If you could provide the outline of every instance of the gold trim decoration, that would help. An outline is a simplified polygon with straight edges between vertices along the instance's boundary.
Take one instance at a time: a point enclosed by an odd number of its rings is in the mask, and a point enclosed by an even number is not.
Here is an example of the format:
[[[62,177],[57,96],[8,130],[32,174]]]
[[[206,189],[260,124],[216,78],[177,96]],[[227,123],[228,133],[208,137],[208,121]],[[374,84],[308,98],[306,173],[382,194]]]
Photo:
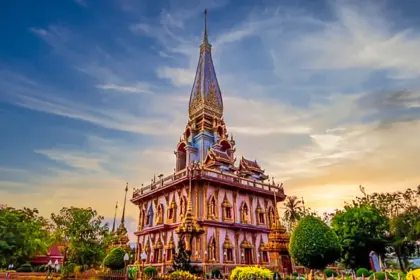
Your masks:
[[[244,201],[243,201],[240,208],[240,219],[241,223],[246,224],[250,223],[249,222],[249,208],[246,202]]]
[[[252,249],[254,247],[247,239],[245,235],[244,238],[240,245],[241,248],[248,248]]]
[[[265,225],[266,223],[265,211],[262,208],[260,204],[260,202],[261,201],[257,200],[257,207],[255,211],[256,213],[257,225]],[[260,217],[261,213],[263,216],[263,220],[261,223]]]
[[[234,246],[230,239],[228,232],[226,232],[225,240],[223,244],[223,248],[226,249],[233,249],[234,247]]]
[[[167,211],[167,222],[168,224],[176,222],[176,215],[177,209],[175,199],[175,194],[174,192],[172,199],[171,203],[170,203],[168,208]],[[169,214],[173,213],[172,214],[172,215]]]
[[[224,197],[222,204],[222,218],[224,222],[232,222],[233,220],[233,208],[231,203],[227,198],[227,192],[225,192]],[[229,219],[227,216],[227,212],[229,209],[231,217]]]
[[[218,215],[217,203],[217,198],[216,200],[215,194],[212,194],[209,199],[208,202],[208,213],[207,218],[210,220],[216,220]]]
[[[156,225],[158,225],[163,224],[164,216],[164,207],[162,203],[158,205],[157,210],[156,221]]]

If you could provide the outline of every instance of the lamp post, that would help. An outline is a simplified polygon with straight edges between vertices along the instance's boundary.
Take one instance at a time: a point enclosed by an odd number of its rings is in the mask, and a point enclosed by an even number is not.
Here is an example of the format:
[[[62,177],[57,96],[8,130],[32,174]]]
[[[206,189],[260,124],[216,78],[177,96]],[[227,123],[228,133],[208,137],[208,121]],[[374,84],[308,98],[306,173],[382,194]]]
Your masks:
[[[144,267],[145,262],[147,257],[147,254],[144,252],[142,252],[141,255],[142,266],[141,267],[141,279],[143,279]]]
[[[125,279],[127,279],[127,265],[129,260],[129,256],[126,252],[123,258],[124,262],[124,269]]]

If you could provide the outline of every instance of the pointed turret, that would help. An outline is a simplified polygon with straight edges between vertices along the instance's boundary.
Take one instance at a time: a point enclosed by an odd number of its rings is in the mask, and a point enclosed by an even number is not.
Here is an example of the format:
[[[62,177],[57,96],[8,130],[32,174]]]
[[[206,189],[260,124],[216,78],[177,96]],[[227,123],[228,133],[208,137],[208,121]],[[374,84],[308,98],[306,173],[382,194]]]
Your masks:
[[[190,119],[195,119],[206,115],[219,118],[222,118],[223,112],[223,104],[221,91],[217,80],[211,53],[211,45],[208,41],[207,26],[207,10],[205,10],[204,25],[204,36],[202,44],[200,46],[200,55],[198,65],[196,72],[195,78],[190,97],[189,106],[189,115]]]
[[[277,271],[291,271],[290,262],[284,262],[284,256],[289,259],[288,247],[290,236],[286,231],[286,229],[281,223],[279,217],[279,213],[278,213],[276,193],[274,193],[274,222],[271,226],[271,230],[268,236],[268,243],[264,246],[267,251],[271,253],[271,259],[274,260],[275,266],[277,266],[279,270]]]
[[[189,189],[186,215],[185,215],[180,224],[176,229],[175,232],[182,237],[185,237],[186,251],[191,251],[191,241],[193,236],[200,235],[205,231],[200,226],[197,221],[197,220],[194,216],[192,206],[192,197],[191,181],[194,171],[197,167],[193,165],[192,167],[188,168],[189,178]]]
[[[115,206],[114,215],[112,230],[113,233],[115,230],[116,219],[116,215],[118,207],[118,201],[117,201]]]

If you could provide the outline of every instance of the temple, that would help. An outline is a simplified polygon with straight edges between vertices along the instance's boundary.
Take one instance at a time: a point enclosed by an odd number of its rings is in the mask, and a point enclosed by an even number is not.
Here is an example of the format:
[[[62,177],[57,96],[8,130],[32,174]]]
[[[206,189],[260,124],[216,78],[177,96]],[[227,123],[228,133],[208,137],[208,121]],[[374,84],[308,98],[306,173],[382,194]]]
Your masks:
[[[190,252],[192,264],[202,268],[205,273],[217,268],[226,273],[231,271],[235,266],[257,264],[287,273],[291,272],[291,266],[287,251],[288,237],[280,223],[277,212],[276,201],[283,201],[286,197],[282,186],[269,179],[257,161],[242,157],[237,164],[235,142],[231,133],[230,137],[223,116],[223,99],[213,63],[207,29],[207,12],[205,12],[203,41],[200,46],[198,66],[189,99],[189,116],[184,132],[176,146],[175,155],[176,161],[174,173],[166,177],[162,175],[158,179],[154,178],[150,184],[134,191],[131,202],[138,206],[139,212],[138,231],[134,233],[137,237],[137,260],[141,262],[140,255],[146,256],[145,265],[152,265],[164,272],[170,270],[178,242],[182,238],[186,243],[186,250]]]
[[[113,241],[111,245],[111,247],[120,247],[124,249],[128,252],[129,250],[129,244],[128,246],[129,241],[128,232],[125,225],[125,216],[126,204],[128,188],[128,184],[127,182],[125,189],[125,195],[122,214],[120,223],[117,229],[115,229],[116,217],[116,215],[118,207],[118,201],[115,207],[114,217],[112,229],[111,231],[113,235]]]

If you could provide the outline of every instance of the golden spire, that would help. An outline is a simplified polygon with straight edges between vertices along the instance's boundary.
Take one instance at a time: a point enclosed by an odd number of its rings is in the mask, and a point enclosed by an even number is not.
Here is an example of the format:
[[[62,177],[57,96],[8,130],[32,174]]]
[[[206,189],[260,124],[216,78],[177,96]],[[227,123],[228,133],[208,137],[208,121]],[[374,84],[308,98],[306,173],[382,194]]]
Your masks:
[[[192,190],[191,181],[194,168],[194,164],[192,168],[188,168],[189,176],[189,188],[187,210],[185,215],[182,221],[176,230],[175,230],[178,235],[185,236],[186,240],[186,251],[191,251],[191,240],[194,235],[199,235],[205,231],[201,228],[193,214],[192,207],[192,197],[191,199]]]
[[[208,40],[207,27],[207,9],[205,9],[204,12],[204,34],[203,43],[208,44]]]
[[[277,205],[276,193],[275,191],[273,192],[274,196],[274,208],[275,206],[274,214],[274,218],[275,220],[268,237],[268,242],[265,246],[266,249],[271,252],[287,252],[288,250],[288,245],[290,237],[285,228],[281,223],[279,217],[279,215]]]

